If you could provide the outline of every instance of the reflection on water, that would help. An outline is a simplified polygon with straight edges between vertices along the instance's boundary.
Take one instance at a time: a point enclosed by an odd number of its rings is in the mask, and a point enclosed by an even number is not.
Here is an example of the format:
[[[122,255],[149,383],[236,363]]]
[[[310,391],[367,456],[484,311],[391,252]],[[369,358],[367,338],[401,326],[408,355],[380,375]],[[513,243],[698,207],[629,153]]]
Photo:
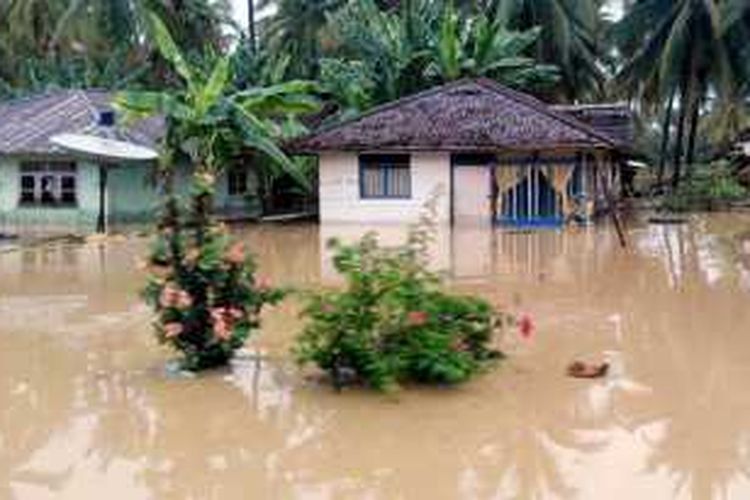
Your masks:
[[[630,225],[628,250],[619,249],[615,235],[604,226],[559,232],[509,233],[482,227],[438,231],[431,255],[434,268],[445,270],[456,290],[479,293],[498,305],[534,314],[540,327],[530,345],[507,338],[508,362],[469,385],[454,389],[412,390],[390,399],[355,390],[339,396],[298,373],[287,354],[293,334],[299,329],[298,306],[292,299],[267,314],[263,331],[229,369],[196,378],[175,378],[164,371],[167,354],[148,337],[149,315],[136,296],[141,279],[132,264],[147,243],[139,239],[111,245],[59,245],[0,254],[0,498],[45,499],[121,498],[125,499],[344,498],[750,498],[750,307],[750,216],[718,215],[694,218],[687,226]],[[324,242],[333,235],[348,240],[377,228],[386,244],[402,240],[404,228],[326,227],[306,226],[258,226],[239,232],[257,254],[261,271],[282,284],[304,288],[336,282]],[[566,379],[562,374],[567,361],[580,357],[608,358],[612,364],[612,376],[595,383]]]

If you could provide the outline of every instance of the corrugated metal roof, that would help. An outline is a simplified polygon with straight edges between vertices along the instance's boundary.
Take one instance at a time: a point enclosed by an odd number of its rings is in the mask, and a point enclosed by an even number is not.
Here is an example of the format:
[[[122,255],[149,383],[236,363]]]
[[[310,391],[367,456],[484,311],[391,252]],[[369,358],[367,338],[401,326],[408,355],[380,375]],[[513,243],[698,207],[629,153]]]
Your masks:
[[[620,145],[631,147],[635,136],[633,113],[627,103],[600,103],[595,104],[560,105],[551,106],[556,110],[570,115],[588,124],[607,135]]]
[[[63,153],[61,148],[51,143],[49,139],[55,135],[63,133],[84,133],[91,130],[96,125],[100,112],[112,110],[113,93],[101,90],[60,90],[26,98],[0,103],[0,155],[42,155]],[[162,118],[156,117],[138,121],[127,126],[118,125],[113,133],[118,139],[153,148],[164,133],[164,122]]]

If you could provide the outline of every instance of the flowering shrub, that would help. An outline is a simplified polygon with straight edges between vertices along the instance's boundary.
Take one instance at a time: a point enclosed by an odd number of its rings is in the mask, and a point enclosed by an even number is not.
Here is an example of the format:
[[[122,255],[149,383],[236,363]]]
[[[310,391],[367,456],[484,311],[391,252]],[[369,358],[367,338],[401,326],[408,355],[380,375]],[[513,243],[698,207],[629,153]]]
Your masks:
[[[182,353],[182,367],[189,370],[202,370],[227,363],[236,349],[242,346],[252,331],[259,327],[259,315],[264,305],[277,302],[282,298],[283,292],[256,278],[254,261],[241,242],[233,241],[224,227],[212,221],[207,212],[214,179],[209,175],[196,175],[192,197],[193,202],[186,221],[182,220],[176,202],[168,202],[155,243],[146,263],[149,275],[143,295],[156,314],[154,323],[157,339]]]
[[[440,277],[426,268],[425,248],[430,236],[427,229],[415,228],[404,246],[391,249],[381,247],[375,235],[370,233],[353,245],[344,245],[334,240],[329,243],[334,251],[334,266],[345,277],[346,287],[341,291],[324,291],[311,295],[302,315],[309,321],[297,341],[295,352],[300,364],[313,363],[329,374],[338,389],[348,380],[362,381],[379,390],[390,390],[405,382],[452,384],[466,381],[502,354],[489,346],[494,337],[511,318],[498,312],[487,302],[478,298],[453,295],[442,290]]]

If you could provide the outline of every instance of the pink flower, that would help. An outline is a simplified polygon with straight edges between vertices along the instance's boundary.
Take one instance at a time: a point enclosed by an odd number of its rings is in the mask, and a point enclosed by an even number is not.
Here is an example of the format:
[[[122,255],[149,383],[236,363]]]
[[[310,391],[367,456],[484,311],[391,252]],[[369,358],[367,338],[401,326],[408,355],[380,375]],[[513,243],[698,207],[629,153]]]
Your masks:
[[[324,303],[321,307],[322,312],[328,314],[335,312],[335,308],[332,304],[328,303]]]
[[[533,320],[530,315],[524,313],[518,321],[518,325],[520,334],[524,339],[529,339],[532,335],[534,331],[535,327]]]
[[[246,257],[245,252],[244,244],[241,242],[237,242],[232,244],[226,252],[224,257],[227,262],[238,265],[243,263]]]
[[[407,314],[407,324],[410,326],[421,326],[425,324],[428,320],[428,316],[426,312],[422,311],[412,311]]]
[[[269,277],[263,276],[259,276],[256,281],[256,286],[259,291],[267,291],[271,289],[273,285],[272,286],[272,282]]]
[[[223,320],[214,322],[214,326],[213,328],[215,337],[220,340],[225,341],[231,339],[231,328],[227,322]]]
[[[190,294],[184,290],[180,290],[177,295],[175,302],[176,308],[183,310],[190,308],[193,304],[193,300]]]
[[[160,294],[159,303],[163,308],[167,308],[175,306],[177,302],[181,290],[175,285],[170,283],[170,284],[165,285]]]
[[[184,330],[183,325],[179,323],[173,322],[164,325],[164,333],[165,337],[169,339],[174,338],[182,334]]]
[[[213,321],[218,321],[223,320],[224,314],[224,308],[220,307],[216,307],[216,308],[211,309],[210,314],[212,317]]]
[[[244,316],[244,312],[240,309],[236,308],[230,308],[228,312],[230,317],[236,320],[240,319]]]
[[[214,335],[217,339],[223,341],[230,340],[233,328],[233,323],[237,315],[242,316],[242,311],[238,309],[233,309],[221,307],[217,307],[212,309],[210,313],[212,318]]]

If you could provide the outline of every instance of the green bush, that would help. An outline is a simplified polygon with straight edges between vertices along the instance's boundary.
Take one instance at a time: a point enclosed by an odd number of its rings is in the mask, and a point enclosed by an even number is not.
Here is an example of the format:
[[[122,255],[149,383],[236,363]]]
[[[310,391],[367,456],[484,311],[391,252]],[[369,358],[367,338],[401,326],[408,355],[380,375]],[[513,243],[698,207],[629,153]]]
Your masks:
[[[740,184],[734,172],[725,163],[721,162],[707,166],[696,166],[695,171],[691,177],[684,179],[676,190],[669,194],[663,199],[662,208],[670,211],[681,212],[696,210],[710,210],[724,207],[729,203],[745,199],[749,194],[747,189]]]
[[[308,322],[295,347],[295,354],[301,364],[313,363],[329,374],[337,388],[352,380],[365,383],[379,390],[391,390],[406,382],[434,384],[453,384],[466,381],[481,370],[492,360],[501,357],[501,353],[489,347],[493,338],[510,318],[498,312],[486,301],[472,297],[453,295],[442,290],[440,276],[427,270],[424,256],[429,234],[424,228],[411,231],[407,244],[396,248],[381,247],[375,234],[368,234],[355,244],[345,245],[333,240],[329,243],[334,252],[334,266],[347,282],[343,290],[327,291],[312,294],[302,314]]]
[[[188,370],[202,370],[226,364],[233,354],[259,325],[259,315],[264,305],[278,302],[284,293],[255,278],[255,263],[241,242],[233,241],[224,226],[215,223],[207,214],[206,202],[210,199],[213,183],[212,177],[204,175],[194,182],[193,205],[185,221],[175,203],[168,203],[161,227],[145,265],[149,272],[147,284],[143,292],[144,298],[156,313],[154,328],[159,341],[172,347],[182,354],[181,366]]]

